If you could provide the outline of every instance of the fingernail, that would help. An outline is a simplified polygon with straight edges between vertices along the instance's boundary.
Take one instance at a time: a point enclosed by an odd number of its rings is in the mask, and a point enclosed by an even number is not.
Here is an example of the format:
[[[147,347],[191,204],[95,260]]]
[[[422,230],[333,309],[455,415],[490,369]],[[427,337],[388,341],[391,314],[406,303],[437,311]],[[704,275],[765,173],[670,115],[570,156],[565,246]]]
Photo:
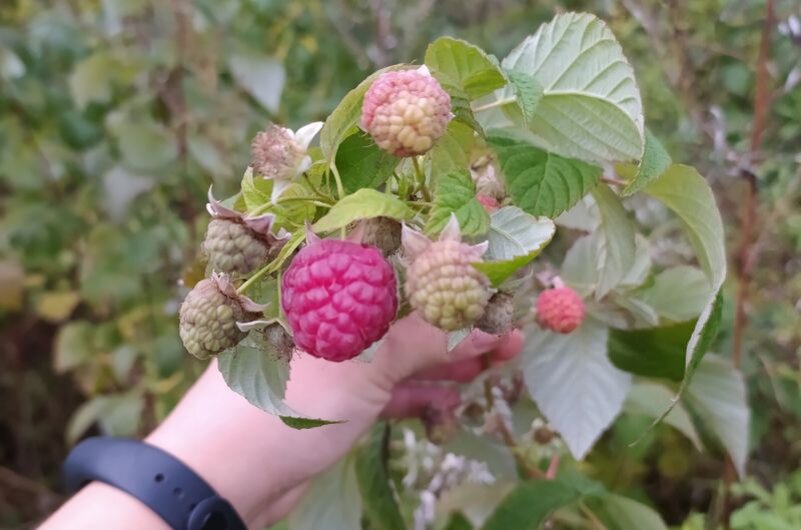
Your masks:
[[[500,340],[498,336],[487,333],[482,331],[477,330],[473,332],[472,340],[475,346],[480,349],[488,349],[492,348],[496,346]]]

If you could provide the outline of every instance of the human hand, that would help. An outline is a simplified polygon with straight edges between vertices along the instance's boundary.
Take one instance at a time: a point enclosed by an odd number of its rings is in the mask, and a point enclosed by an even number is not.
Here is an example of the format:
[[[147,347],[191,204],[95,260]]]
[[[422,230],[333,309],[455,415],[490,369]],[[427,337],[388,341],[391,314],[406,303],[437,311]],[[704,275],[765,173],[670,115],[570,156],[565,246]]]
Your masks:
[[[294,430],[252,405],[228,388],[214,362],[162,424],[146,440],[173,454],[199,473],[217,492],[232,503],[249,527],[261,528],[283,517],[299,500],[308,481],[328,468],[348,452],[380,415],[393,418],[421,415],[429,406],[445,411],[459,404],[458,389],[441,383],[466,382],[477,376],[486,364],[504,361],[514,356],[521,348],[522,338],[519,332],[512,332],[502,338],[475,331],[448,353],[446,334],[427,324],[415,314],[396,322],[371,363],[355,362],[333,363],[299,353],[292,361],[292,373],[285,398],[290,407],[307,416],[344,422],[309,430]],[[156,528],[159,524],[153,514],[135,500],[103,484],[92,484],[75,497],[51,519],[52,528],[68,527],[78,519],[82,528]]]

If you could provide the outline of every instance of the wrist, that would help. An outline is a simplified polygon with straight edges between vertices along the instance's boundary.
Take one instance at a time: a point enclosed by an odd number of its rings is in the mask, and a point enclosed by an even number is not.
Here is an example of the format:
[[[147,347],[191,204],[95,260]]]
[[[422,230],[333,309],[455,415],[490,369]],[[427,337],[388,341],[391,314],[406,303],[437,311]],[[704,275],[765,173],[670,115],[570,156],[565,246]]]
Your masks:
[[[366,372],[370,370],[370,365],[357,363],[330,363],[307,356],[299,356],[292,364],[292,378],[288,386],[286,400],[288,405],[304,416],[344,422],[308,430],[295,430],[288,427],[278,418],[257,408],[228,388],[214,362],[167,419],[145,441],[170,453],[190,467],[235,508],[240,517],[250,526],[263,521],[273,505],[339,459],[372,424],[389,399],[389,392],[380,385],[371,384]]]

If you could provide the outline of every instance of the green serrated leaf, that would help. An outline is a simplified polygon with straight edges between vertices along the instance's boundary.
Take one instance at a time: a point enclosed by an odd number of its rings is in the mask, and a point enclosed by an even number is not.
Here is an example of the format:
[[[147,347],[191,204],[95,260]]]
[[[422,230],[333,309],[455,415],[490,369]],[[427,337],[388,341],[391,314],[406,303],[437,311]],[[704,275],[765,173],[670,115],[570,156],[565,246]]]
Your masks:
[[[373,189],[363,188],[352,194],[345,197],[332,207],[327,214],[315,223],[313,229],[317,232],[328,232],[342,228],[359,219],[378,217],[387,217],[398,220],[404,220],[411,219],[416,213],[402,201],[393,195],[389,195]]]
[[[241,191],[241,195],[247,211],[250,212],[255,210],[270,202],[272,186],[272,181],[264,178],[254,178],[252,167],[248,167],[244,173],[240,183]]]
[[[399,64],[384,68],[373,73],[347,94],[326,120],[324,125],[320,132],[320,147],[327,163],[334,161],[339,146],[347,137],[354,133],[360,117],[364,95],[378,76],[385,72],[413,68],[411,65]]]
[[[550,22],[542,25],[535,34],[527,38],[502,61],[505,70],[517,70],[535,78],[543,88],[543,94],[529,128],[537,145],[554,153],[591,162],[640,160],[643,152],[644,138],[644,124],[642,104],[634,73],[613,34],[603,21],[590,14],[567,13],[558,15]],[[502,97],[511,96],[511,90],[507,87]]]
[[[607,339],[609,330],[595,319],[587,318],[578,329],[569,334],[560,334],[542,330],[527,335],[521,360],[525,384],[538,406],[555,430],[559,432],[574,457],[579,460],[584,457],[598,438],[611,424],[620,412],[631,381],[631,376],[617,368],[609,359],[607,353]]]
[[[381,423],[375,425],[370,434],[367,444],[359,450],[356,456],[355,469],[357,479],[367,517],[371,524],[378,530],[404,530],[406,527],[393,491],[391,486],[389,472],[387,466],[388,456],[388,444],[389,428],[387,424]]]
[[[461,513],[452,513],[444,529],[445,530],[473,530],[473,526],[467,518]]]
[[[454,115],[454,120],[462,123],[468,126],[479,135],[483,137],[485,136],[484,130],[478,122],[471,108],[469,100],[465,98],[456,96],[451,96],[451,109]]]
[[[483,526],[481,530],[538,530],[551,512],[557,509],[571,504],[585,497],[584,491],[596,491],[593,489],[587,490],[584,483],[573,483],[560,476],[553,480],[538,480],[525,482],[517,486],[501,503]]]
[[[630,164],[620,165],[616,168],[619,174],[629,181],[627,185],[623,190],[621,194],[624,196],[629,196],[643,189],[650,182],[657,178],[672,165],[672,159],[661,143],[651,131],[645,128],[645,146],[643,156],[638,166],[635,166]]]
[[[483,262],[475,263],[474,267],[486,275],[494,287],[499,285],[518,270],[533,260],[551,240],[555,232],[555,227],[551,219],[534,217],[513,206],[508,206],[498,210],[491,215],[488,239],[489,246]]]
[[[646,505],[623,496],[611,493],[606,493],[589,500],[588,505],[598,516],[607,530],[668,530],[668,528],[658,513]]]
[[[352,193],[363,188],[379,188],[393,172],[398,163],[399,159],[387,153],[378,147],[369,135],[362,131],[358,131],[349,136],[342,142],[337,151],[335,158],[345,192]]]
[[[451,214],[455,214],[463,235],[470,236],[485,234],[489,227],[489,216],[481,204],[477,201],[475,187],[471,177],[466,171],[456,171],[437,177],[434,200],[425,231],[430,234],[438,234],[447,223],[450,218]]]
[[[315,477],[311,482],[305,495],[289,516],[289,527],[293,530],[318,530],[322,529],[351,530],[360,530],[363,509],[354,467],[354,459],[351,453],[337,462],[329,469]]]
[[[704,425],[710,429],[730,454],[740,477],[745,477],[745,465],[748,453],[749,439],[750,410],[747,401],[747,392],[742,374],[725,359],[719,356],[710,354],[702,360],[692,381],[687,389],[686,398],[691,407],[699,416]]]
[[[463,170],[469,166],[470,160],[469,154],[474,142],[473,130],[466,124],[460,121],[452,120],[443,136],[435,145],[429,154],[431,180],[435,182],[438,177],[454,171]]]
[[[653,419],[661,415],[664,410],[668,408],[674,396],[674,390],[659,383],[648,381],[641,381],[634,384],[628,393],[624,407],[626,411],[631,414],[648,416]],[[703,446],[698,433],[687,410],[682,403],[678,403],[665,418],[665,423],[672,426],[684,434],[698,450],[702,450]]]
[[[260,331],[252,331],[238,345],[223,352],[218,357],[218,367],[227,385],[255,406],[271,414],[280,416],[283,422],[293,428],[310,428],[339,422],[306,418],[291,409],[284,401],[286,386],[289,379],[290,367],[289,358],[278,354]]]
[[[695,325],[695,321],[691,321],[673,325],[639,330],[611,330],[608,338],[609,357],[618,368],[634,374],[649,377],[666,378],[676,381],[681,381],[685,373],[684,352]]]
[[[577,160],[572,160],[544,151],[525,142],[508,136],[494,135],[488,138],[488,144],[497,153],[503,174],[507,183],[507,188],[515,205],[535,216],[554,217],[573,206],[596,185],[601,174],[601,169]]]
[[[345,421],[336,421],[316,419],[287,416],[278,416],[284,424],[296,430],[301,430],[315,428],[322,426],[343,423]]]
[[[711,189],[701,175],[691,166],[673,165],[645,188],[645,192],[668,206],[681,220],[688,238],[699,262],[708,279],[710,287],[710,296],[696,323],[695,327],[686,348],[685,359],[686,368],[679,395],[685,390],[695,369],[716,336],[722,311],[721,288],[725,279],[727,264],[724,243],[724,234],[722,221]]]
[[[523,120],[525,124],[531,123],[534,119],[538,105],[543,95],[543,88],[534,77],[522,71],[513,69],[506,72],[515,95],[515,106],[509,105],[504,106],[505,111],[510,112],[512,108],[516,108]],[[512,120],[516,120],[517,116],[512,116]]]
[[[619,197],[607,186],[602,184],[595,187],[591,192],[599,210],[601,222],[596,235],[596,254],[598,273],[595,293],[596,299],[600,299],[620,283],[633,266],[635,255],[635,232],[634,227]]]
[[[465,41],[449,37],[440,37],[427,47],[424,62],[436,79],[447,88],[454,87],[465,94],[471,99],[475,99],[505,86],[507,81],[495,58],[488,55],[480,48]]]
[[[709,283],[707,277],[700,269],[690,266],[676,266],[662,271],[653,278],[653,282],[635,293],[636,298],[641,300],[654,308],[659,316],[672,322],[681,322],[697,318],[703,310],[710,297]]]

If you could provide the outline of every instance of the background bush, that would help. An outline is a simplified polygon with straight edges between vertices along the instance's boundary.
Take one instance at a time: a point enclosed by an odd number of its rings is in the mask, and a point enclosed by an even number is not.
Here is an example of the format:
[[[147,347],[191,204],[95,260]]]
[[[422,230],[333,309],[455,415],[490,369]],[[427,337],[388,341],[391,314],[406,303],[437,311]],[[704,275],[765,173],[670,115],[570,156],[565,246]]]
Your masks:
[[[195,278],[203,272],[195,252],[208,220],[202,207],[209,183],[223,196],[235,187],[247,162],[250,137],[271,119],[293,127],[324,117],[344,94],[374,69],[397,62],[420,60],[429,41],[443,33],[463,37],[501,56],[557,10],[587,10],[608,21],[633,65],[643,94],[648,122],[676,159],[696,165],[714,186],[726,223],[732,270],[726,292],[725,326],[714,350],[743,365],[753,410],[750,479],[730,497],[720,485],[726,468],[721,454],[702,454],[669,429],[657,429],[632,450],[627,443],[643,424],[623,416],[595,451],[591,461],[598,476],[651,499],[670,523],[702,529],[706,512],[712,521],[741,506],[731,521],[738,528],[774,528],[775,519],[792,527],[798,516],[783,510],[797,497],[801,403],[801,171],[801,8],[795,0],[579,0],[562,2],[510,0],[301,0],[4,0],[0,12],[0,527],[25,527],[58,505],[58,467],[72,443],[89,432],[142,436],[162,418],[203,368],[184,354],[177,333],[177,307],[184,294],[181,278]]]

